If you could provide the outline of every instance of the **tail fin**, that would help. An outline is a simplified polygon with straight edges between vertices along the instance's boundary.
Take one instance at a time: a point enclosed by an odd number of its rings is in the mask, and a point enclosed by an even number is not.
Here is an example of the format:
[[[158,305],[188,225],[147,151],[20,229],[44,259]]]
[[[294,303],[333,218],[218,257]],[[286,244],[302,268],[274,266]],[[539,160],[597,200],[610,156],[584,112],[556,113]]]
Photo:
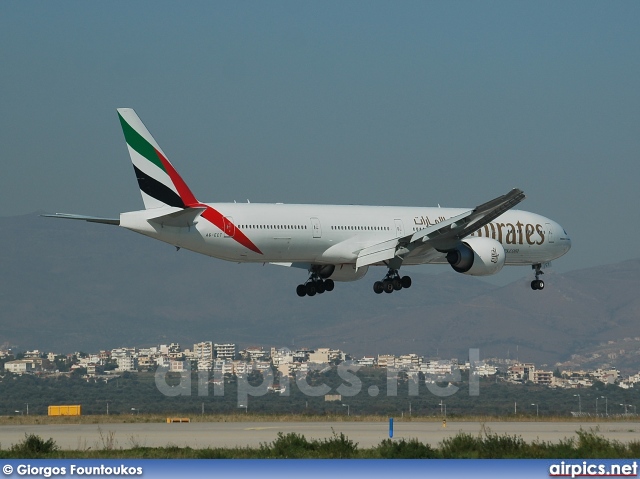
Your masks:
[[[200,204],[186,184],[179,175],[133,109],[125,108],[119,108],[117,110],[131,159],[141,192],[142,198],[146,209],[158,208],[165,206],[170,206],[182,208],[189,208]]]

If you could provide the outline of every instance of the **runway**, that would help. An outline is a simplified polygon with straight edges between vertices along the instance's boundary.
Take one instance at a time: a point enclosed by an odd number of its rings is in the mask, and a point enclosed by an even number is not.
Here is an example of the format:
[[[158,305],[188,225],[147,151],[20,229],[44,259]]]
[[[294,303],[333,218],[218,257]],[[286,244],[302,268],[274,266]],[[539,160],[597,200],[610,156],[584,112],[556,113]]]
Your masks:
[[[358,443],[359,448],[374,447],[389,436],[389,424],[385,422],[214,422],[206,423],[195,422],[191,423],[135,423],[24,425],[0,425],[1,448],[6,449],[24,439],[25,433],[38,435],[45,439],[53,438],[61,449],[74,450],[117,448],[176,446],[198,448],[258,447],[262,443],[269,443],[276,438],[278,432],[302,434],[309,439],[331,438],[334,433],[344,433],[348,438]],[[602,423],[556,422],[463,422],[449,421],[445,429],[441,422],[395,422],[394,427],[394,439],[418,439],[435,447],[444,439],[462,432],[476,435],[484,431],[499,434],[519,435],[527,442],[538,440],[557,442],[562,439],[575,436],[575,431],[581,429],[588,431],[597,427],[605,438],[627,443],[639,438],[640,422],[606,422]]]

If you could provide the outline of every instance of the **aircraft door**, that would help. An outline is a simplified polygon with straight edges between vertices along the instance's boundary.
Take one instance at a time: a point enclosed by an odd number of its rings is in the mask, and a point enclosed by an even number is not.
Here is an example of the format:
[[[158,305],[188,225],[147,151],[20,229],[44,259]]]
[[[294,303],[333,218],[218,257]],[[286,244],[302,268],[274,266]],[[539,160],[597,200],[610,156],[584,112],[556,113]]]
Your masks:
[[[313,238],[321,238],[322,234],[321,229],[321,225],[319,219],[315,217],[311,217],[313,218],[310,218],[313,232]]]
[[[553,232],[553,228],[551,224],[549,223],[545,223],[546,228],[547,232],[547,242],[551,244],[554,243]]]
[[[394,219],[396,232],[396,237],[403,237],[404,235],[404,230],[403,223],[401,219]]]
[[[229,216],[225,217],[224,216],[223,223],[225,237],[229,238],[233,238],[235,234],[235,226],[233,222],[233,218]]]

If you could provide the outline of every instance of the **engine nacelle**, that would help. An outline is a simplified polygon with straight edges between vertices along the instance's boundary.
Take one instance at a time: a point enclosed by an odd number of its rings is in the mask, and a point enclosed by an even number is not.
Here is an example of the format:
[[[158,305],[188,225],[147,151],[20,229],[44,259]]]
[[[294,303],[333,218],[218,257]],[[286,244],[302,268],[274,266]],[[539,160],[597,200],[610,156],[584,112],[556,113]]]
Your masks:
[[[337,264],[333,272],[329,277],[331,279],[335,281],[346,282],[359,280],[365,276],[368,270],[368,266],[360,267],[356,272],[355,264]]]
[[[485,237],[469,237],[464,240],[460,246],[453,250],[448,251],[446,258],[449,263],[456,272],[476,276],[484,276],[496,274],[503,268],[505,262],[506,256],[504,249],[501,243],[493,239]]]

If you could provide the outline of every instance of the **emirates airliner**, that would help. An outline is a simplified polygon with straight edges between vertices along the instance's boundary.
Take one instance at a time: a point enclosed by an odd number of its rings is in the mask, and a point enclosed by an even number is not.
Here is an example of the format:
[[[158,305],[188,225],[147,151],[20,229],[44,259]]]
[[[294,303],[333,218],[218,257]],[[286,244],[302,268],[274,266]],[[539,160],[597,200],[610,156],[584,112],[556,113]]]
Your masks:
[[[59,213],[45,216],[116,225],[170,244],[212,257],[235,262],[268,263],[307,270],[308,279],[295,289],[299,296],[312,296],[334,290],[334,281],[354,281],[364,277],[370,266],[383,266],[387,273],[373,284],[374,293],[391,293],[411,286],[411,277],[399,273],[402,265],[449,264],[458,273],[477,276],[494,275],[506,265],[526,265],[532,267],[535,278],[531,283],[532,290],[544,290],[542,266],[567,253],[572,243],[565,230],[555,221],[534,213],[511,209],[526,197],[520,189],[513,189],[504,195],[472,208],[289,204],[227,203],[201,203],[194,195],[132,108],[122,108],[117,111],[141,193],[145,209],[122,213],[118,219]]]

